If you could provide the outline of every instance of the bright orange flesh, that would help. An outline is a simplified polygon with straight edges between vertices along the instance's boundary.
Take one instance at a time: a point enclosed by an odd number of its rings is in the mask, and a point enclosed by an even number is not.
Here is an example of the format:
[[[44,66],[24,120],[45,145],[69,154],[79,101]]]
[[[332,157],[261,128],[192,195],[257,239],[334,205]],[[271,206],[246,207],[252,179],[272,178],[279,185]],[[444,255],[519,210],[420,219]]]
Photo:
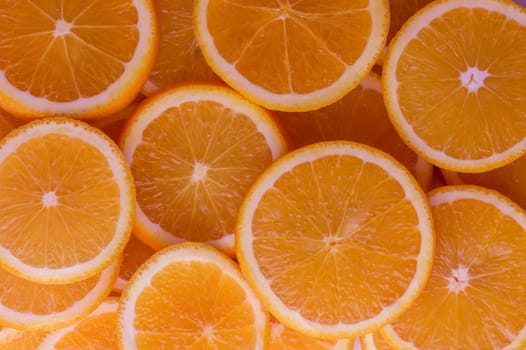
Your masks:
[[[526,213],[502,195],[481,187],[453,186],[432,191],[429,197],[437,230],[437,249],[431,277],[421,295],[409,309],[391,324],[392,330],[383,334],[389,337],[389,341],[399,344],[415,344],[410,349],[523,349],[526,342],[526,302],[524,274],[523,270],[526,263]]]
[[[117,282],[113,289],[114,291],[121,292],[128,281],[141,265],[156,252],[154,250],[145,244],[134,235],[132,235],[129,240],[124,250],[122,263]]]
[[[393,348],[378,332],[374,332],[361,337],[360,338],[360,344],[362,350],[393,350]]]
[[[46,335],[45,331],[34,330],[16,331],[12,329],[2,329],[0,326],[0,348],[3,350],[35,350]],[[5,332],[10,332],[15,333],[6,336]]]
[[[423,7],[434,0],[389,0],[390,6],[390,26],[387,41],[388,44],[400,29],[405,22],[416,12]]]

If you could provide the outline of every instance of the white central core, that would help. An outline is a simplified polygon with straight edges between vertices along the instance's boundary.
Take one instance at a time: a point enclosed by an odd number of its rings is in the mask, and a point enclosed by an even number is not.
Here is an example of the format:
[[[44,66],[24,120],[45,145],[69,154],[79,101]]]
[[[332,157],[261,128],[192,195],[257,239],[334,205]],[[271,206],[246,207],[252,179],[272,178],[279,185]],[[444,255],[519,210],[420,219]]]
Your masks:
[[[44,194],[42,198],[42,202],[44,206],[44,207],[48,207],[57,206],[58,203],[56,194],[52,191]]]
[[[468,69],[460,74],[460,80],[462,84],[468,91],[472,93],[476,93],[480,88],[484,86],[484,81],[489,75],[488,71],[482,71],[475,67],[468,67]]]
[[[206,165],[199,162],[194,163],[194,170],[191,178],[193,182],[197,182],[201,181],[206,177],[209,167]]]
[[[212,338],[213,336],[214,331],[212,326],[211,326],[208,325],[203,328],[203,335],[208,338]]]
[[[54,36],[63,36],[72,32],[71,31],[72,24],[61,19],[56,21],[56,25],[54,33],[53,32]]]
[[[461,266],[457,269],[453,269],[451,277],[447,277],[448,283],[449,281],[448,288],[451,292],[458,293],[464,290],[469,284],[470,277],[469,273],[468,268]]]

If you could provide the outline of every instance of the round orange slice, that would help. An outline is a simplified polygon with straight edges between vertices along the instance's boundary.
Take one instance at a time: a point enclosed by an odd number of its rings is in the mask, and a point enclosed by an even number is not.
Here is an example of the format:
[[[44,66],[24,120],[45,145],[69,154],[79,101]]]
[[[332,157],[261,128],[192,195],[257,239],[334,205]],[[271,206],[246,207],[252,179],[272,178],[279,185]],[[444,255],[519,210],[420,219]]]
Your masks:
[[[387,38],[388,45],[392,39],[398,32],[402,26],[415,13],[426,5],[432,2],[434,0],[389,0],[390,12],[390,23],[389,30]]]
[[[140,268],[126,287],[122,295],[118,312],[118,333],[121,349],[186,349],[192,347],[198,349],[266,349],[268,338],[268,315],[242,276],[237,266],[231,259],[214,248],[200,243],[180,243],[167,248],[157,253]]]
[[[117,321],[117,316],[118,298],[109,298],[103,302],[92,312],[84,318],[67,327],[56,330],[47,334],[34,350],[90,350],[96,349],[113,350],[119,350],[116,331]]]
[[[158,28],[152,0],[62,1],[11,1],[0,8],[0,72],[0,105],[13,115],[24,117],[36,117],[61,115],[79,118],[92,118],[111,114],[123,108],[131,102],[143,86],[153,65],[158,45]]]
[[[88,314],[98,306],[110,292],[118,274],[121,259],[117,259],[114,263],[97,275],[82,281],[63,285],[40,284],[22,279],[0,268],[0,316],[0,324],[19,329],[29,328],[50,330],[64,327],[69,325]]]
[[[10,328],[4,328],[0,327],[0,348],[3,350],[35,350],[47,333],[45,331],[32,329],[26,330],[17,330]]]
[[[371,73],[362,80],[358,86],[340,100],[326,107],[306,112],[278,112],[279,120],[289,136],[293,147],[298,147],[322,141],[345,140],[363,143],[375,147],[392,155],[402,163],[417,179],[425,191],[430,186],[433,170],[433,166],[419,156],[403,142],[391,123],[383,101],[381,78],[375,73]]]
[[[385,43],[389,21],[388,0],[349,1],[345,0],[321,1],[314,0],[302,1],[282,1],[260,0],[254,1],[232,0],[196,0],[194,12],[196,37],[206,61],[222,79],[245,96],[266,108],[288,111],[302,111],[316,109],[334,102],[353,89],[370,70],[380,55]]]
[[[526,10],[510,1],[498,0],[439,0],[423,8],[405,24],[390,44],[383,70],[383,83],[386,103],[392,122],[406,143],[429,162],[448,170],[466,172],[484,172],[507,164],[526,153],[526,125],[523,121],[526,110],[526,102],[523,97],[526,93]]]
[[[526,282],[524,278],[524,268],[526,261],[526,212],[506,197],[495,191],[475,186],[447,186],[429,193],[429,200],[436,226],[437,243],[435,259],[431,276],[423,292],[406,312],[382,330],[382,334],[397,349],[466,349],[524,349],[526,342]]]
[[[267,111],[243,98],[228,87],[208,84],[190,84],[176,87],[153,96],[143,102],[125,128],[121,141],[121,146],[132,171],[137,189],[137,219],[134,231],[140,239],[156,250],[177,242],[188,241],[208,242],[230,254],[234,254],[234,228],[238,209],[249,187],[267,166],[286,151],[286,144],[278,127]]]
[[[0,266],[19,276],[36,282],[53,284],[70,283],[85,279],[98,273],[113,262],[122,252],[132,229],[135,212],[135,193],[131,173],[119,148],[102,132],[82,122],[64,118],[48,118],[26,124],[8,135],[0,143],[0,260]]]
[[[352,338],[375,330],[388,323],[407,309],[423,288],[431,270],[434,248],[433,224],[426,197],[417,182],[402,165],[386,153],[358,143],[340,141],[318,143],[298,149],[278,159],[260,176],[249,192],[241,208],[236,233],[237,257],[244,275],[261,300],[272,314],[287,327],[314,337],[331,339]]]
[[[361,337],[360,338],[360,344],[362,350],[393,350],[393,347],[377,332],[373,333],[370,333]]]

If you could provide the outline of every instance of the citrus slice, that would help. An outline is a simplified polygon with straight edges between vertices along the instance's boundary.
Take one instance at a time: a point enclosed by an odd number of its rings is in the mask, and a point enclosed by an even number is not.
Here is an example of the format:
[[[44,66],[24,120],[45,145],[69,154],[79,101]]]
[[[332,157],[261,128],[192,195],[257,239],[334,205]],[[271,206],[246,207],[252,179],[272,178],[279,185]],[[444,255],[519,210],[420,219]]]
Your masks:
[[[4,137],[5,136],[16,127],[15,123],[13,122],[11,116],[4,112],[5,111],[0,110],[0,139]]]
[[[236,232],[237,257],[244,275],[261,300],[272,314],[287,327],[315,337],[331,339],[352,338],[375,330],[388,323],[409,307],[423,287],[430,273],[434,247],[433,224],[425,195],[416,181],[403,166],[388,155],[371,147],[356,143],[340,141],[318,143],[298,149],[277,160],[258,178],[242,205]]]
[[[234,228],[238,209],[249,187],[260,173],[274,160],[285,152],[286,145],[280,131],[268,112],[246,100],[229,88],[217,85],[201,84],[177,86],[144,101],[126,126],[121,141],[121,146],[132,171],[137,189],[137,217],[135,232],[139,238],[156,250],[177,242],[188,241],[208,242],[230,254],[234,254]]]
[[[433,170],[433,166],[420,157],[403,142],[391,123],[384,104],[380,77],[374,73],[370,73],[358,86],[340,100],[326,107],[317,110],[306,112],[278,112],[279,120],[289,136],[293,147],[298,147],[322,141],[347,140],[367,144],[389,153],[399,160],[417,179],[425,190],[429,187]]]
[[[526,156],[522,156],[508,165],[487,172],[476,174],[472,174],[449,171],[442,169],[442,174],[446,182],[451,185],[455,185],[472,184],[493,189],[507,196],[520,206],[526,209]]]
[[[354,340],[347,339],[337,340],[326,340],[314,338],[299,332],[293,330],[285,326],[275,319],[276,318],[271,317],[270,326],[270,341],[268,349],[271,350],[294,350],[298,349],[321,350],[352,350],[354,347]]]
[[[157,253],[144,264],[132,278],[122,295],[118,313],[118,335],[123,350],[132,349],[169,349],[204,348],[239,349],[243,348],[256,350],[266,348],[268,337],[268,316],[242,276],[236,264],[229,258],[214,248],[200,243],[181,243],[167,248]]]
[[[107,115],[122,109],[132,101],[144,84],[155,59],[158,42],[158,30],[152,0],[58,1],[24,1],[12,1],[0,9],[0,72],[0,106],[16,116],[31,117],[65,115],[77,118],[87,118]]]
[[[116,331],[118,298],[109,298],[103,302],[92,312],[84,318],[67,327],[56,330],[46,335],[40,343],[35,349],[38,350],[91,350],[96,349],[113,350],[119,350]]]
[[[388,45],[392,39],[398,32],[402,26],[415,13],[426,5],[432,2],[434,0],[389,0],[390,10],[390,23],[389,30],[387,38]]]
[[[364,336],[360,337],[360,341],[361,349],[364,350],[392,350],[393,348],[379,333],[375,332],[376,333],[370,333]]]
[[[524,271],[526,264],[526,213],[506,197],[492,190],[474,186],[449,186],[430,192],[429,199],[436,226],[437,243],[435,259],[431,276],[424,290],[411,307],[390,325],[382,329],[382,333],[395,348],[412,349],[467,349],[523,349],[526,342],[526,303]]]
[[[36,328],[49,330],[67,326],[88,314],[99,305],[110,292],[118,274],[121,259],[117,259],[114,263],[97,275],[83,281],[62,285],[39,284],[22,279],[0,268],[0,315],[0,324],[19,329],[30,328]]]
[[[383,82],[386,104],[394,125],[406,143],[428,161],[445,169],[464,172],[483,172],[502,166],[516,159],[526,152],[526,125],[523,121],[526,110],[526,86],[523,82],[526,77],[526,10],[510,1],[498,0],[439,0],[423,8],[406,23],[390,44],[383,70]]]
[[[35,350],[38,345],[46,335],[46,331],[32,329],[26,330],[17,330],[10,328],[0,328],[0,348],[3,350]]]
[[[100,272],[120,255],[129,237],[133,225],[135,210],[134,186],[130,171],[119,148],[102,132],[82,122],[64,118],[49,118],[26,124],[12,132],[0,142],[0,253],[0,266],[26,279],[41,283],[60,284],[83,280]]]
[[[160,28],[160,38],[159,51],[154,65],[147,81],[142,90],[147,96],[160,89],[166,88],[179,83],[194,81],[216,81],[220,79],[207,64],[195,39],[193,19],[192,15],[193,7],[193,0],[155,0],[155,6]]]
[[[156,252],[133,235],[132,234],[124,250],[122,263],[119,274],[112,290],[120,294],[131,277],[144,262]]]
[[[135,110],[138,106],[140,102],[133,102],[122,110],[116,113],[104,118],[94,120],[88,122],[93,126],[99,129],[109,136],[113,141],[118,142],[125,124],[126,124],[127,120],[132,116]]]
[[[251,1],[235,0],[196,0],[194,13],[196,37],[207,62],[222,79],[248,98],[267,108],[288,111],[302,111],[316,109],[336,101],[354,88],[373,66],[384,46],[389,24],[388,0],[368,0],[358,1],[334,0],[329,2],[313,0],[299,1],[284,1],[262,0]]]

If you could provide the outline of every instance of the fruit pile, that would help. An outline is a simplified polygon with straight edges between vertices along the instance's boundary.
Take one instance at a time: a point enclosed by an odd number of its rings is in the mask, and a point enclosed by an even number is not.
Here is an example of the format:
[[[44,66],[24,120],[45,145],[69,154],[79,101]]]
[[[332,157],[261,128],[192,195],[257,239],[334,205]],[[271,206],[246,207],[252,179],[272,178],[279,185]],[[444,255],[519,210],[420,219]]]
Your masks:
[[[526,9],[508,0],[14,0],[0,2],[0,350],[107,349],[526,349]]]

